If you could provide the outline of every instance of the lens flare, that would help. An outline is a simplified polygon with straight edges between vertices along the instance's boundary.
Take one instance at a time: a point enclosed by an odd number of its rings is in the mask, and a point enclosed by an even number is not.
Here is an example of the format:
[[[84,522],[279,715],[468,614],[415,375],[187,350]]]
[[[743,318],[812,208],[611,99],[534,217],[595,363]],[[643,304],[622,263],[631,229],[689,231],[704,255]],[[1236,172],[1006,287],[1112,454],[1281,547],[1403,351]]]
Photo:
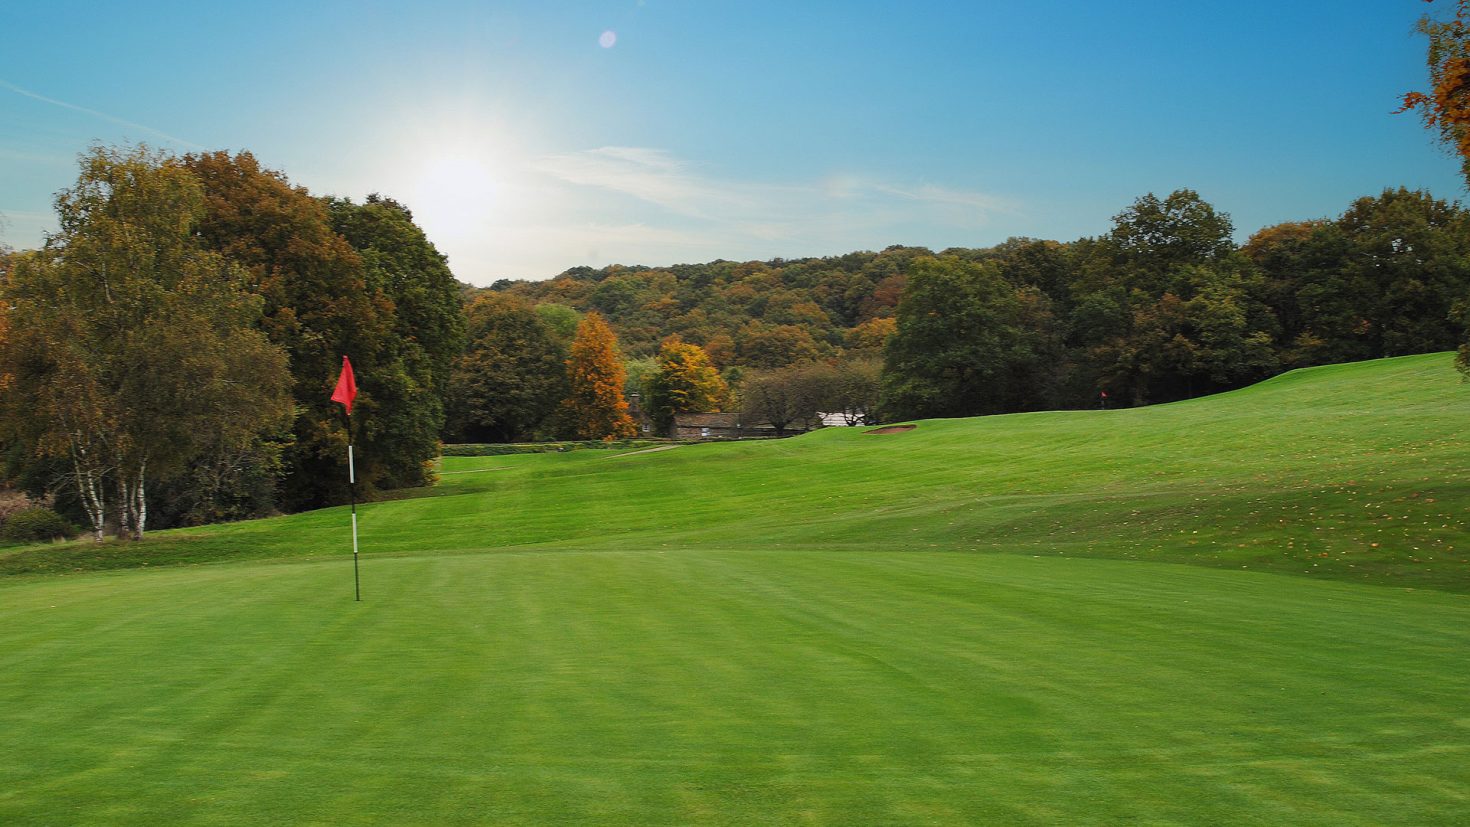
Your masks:
[[[617,34],[612,30],[606,30],[599,36],[599,43],[602,48],[609,49],[615,45],[617,40]]]

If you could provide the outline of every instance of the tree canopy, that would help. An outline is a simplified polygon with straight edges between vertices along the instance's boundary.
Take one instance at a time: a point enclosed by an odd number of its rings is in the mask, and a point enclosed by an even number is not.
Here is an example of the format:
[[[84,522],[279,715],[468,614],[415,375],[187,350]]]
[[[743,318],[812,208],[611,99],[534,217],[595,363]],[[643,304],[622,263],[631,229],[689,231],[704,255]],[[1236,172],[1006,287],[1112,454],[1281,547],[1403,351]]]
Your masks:
[[[461,347],[463,323],[443,260],[412,223],[404,207],[381,197],[363,205],[318,199],[280,173],[263,168],[250,153],[211,152],[185,156],[181,163],[203,182],[207,208],[198,232],[208,246],[244,267],[265,305],[264,330],[290,355],[296,413],[280,494],[283,507],[293,510],[347,501],[346,432],[339,409],[328,400],[343,354],[353,358],[361,393],[355,405],[358,486],[369,497],[376,488],[423,484],[428,480],[428,466],[437,454],[450,363]],[[357,238],[360,252],[336,227]]]
[[[23,463],[52,461],[75,492],[97,539],[110,521],[120,536],[142,538],[148,522],[148,484],[175,478],[211,452],[244,450],[283,425],[291,413],[285,353],[258,329],[263,307],[242,268],[203,245],[197,231],[206,208],[199,180],[164,156],[142,148],[126,151],[97,148],[83,157],[77,185],[62,191],[55,200],[61,230],[42,249],[19,257],[5,285],[5,338],[0,344],[0,363],[12,386],[0,404],[0,421],[7,436],[32,448],[20,455]]]

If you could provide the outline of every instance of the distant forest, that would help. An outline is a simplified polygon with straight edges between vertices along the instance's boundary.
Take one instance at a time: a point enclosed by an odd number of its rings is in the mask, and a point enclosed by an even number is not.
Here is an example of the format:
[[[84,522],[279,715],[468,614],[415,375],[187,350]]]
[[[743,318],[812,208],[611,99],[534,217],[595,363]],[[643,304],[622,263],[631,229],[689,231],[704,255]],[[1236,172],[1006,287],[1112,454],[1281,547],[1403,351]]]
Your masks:
[[[1466,299],[1470,297],[1470,228],[1465,210],[1422,192],[1393,189],[1352,202],[1339,217],[1266,226],[1237,246],[1230,218],[1189,190],[1141,197],[1116,216],[1110,233],[1069,242],[1015,238],[993,247],[934,250],[900,246],[833,257],[649,267],[574,268],[546,281],[500,281],[483,290],[466,289],[469,302],[499,294],[539,308],[544,319],[595,311],[607,317],[631,363],[654,359],[669,336],[700,346],[737,389],[744,375],[815,362],[882,360],[881,390],[872,411],[885,419],[948,416],[1163,402],[1234,388],[1294,367],[1453,349],[1466,339]]]

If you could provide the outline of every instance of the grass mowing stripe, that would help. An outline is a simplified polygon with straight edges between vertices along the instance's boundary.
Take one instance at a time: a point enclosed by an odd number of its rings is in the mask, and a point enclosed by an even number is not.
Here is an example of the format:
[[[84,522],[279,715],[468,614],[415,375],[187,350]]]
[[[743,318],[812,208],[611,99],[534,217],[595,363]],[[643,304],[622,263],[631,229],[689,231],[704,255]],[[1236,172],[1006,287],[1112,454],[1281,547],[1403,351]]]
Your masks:
[[[1115,561],[931,554],[714,551],[472,555],[378,560],[382,583],[368,604],[342,601],[340,566],[312,563],[88,576],[7,592],[0,675],[28,674],[25,684],[0,683],[0,722],[18,748],[0,762],[0,820],[23,823],[58,801],[112,823],[317,821],[338,823],[615,821],[645,823],[852,822],[1123,820],[1323,823],[1451,823],[1466,789],[1470,732],[1458,704],[1470,682],[1455,666],[1470,642],[1470,610],[1459,597]],[[19,626],[53,640],[67,656],[15,659],[8,635]],[[183,590],[191,596],[160,612],[143,610]],[[79,640],[77,618],[93,618],[101,631]],[[44,701],[65,691],[73,702],[58,710]]]

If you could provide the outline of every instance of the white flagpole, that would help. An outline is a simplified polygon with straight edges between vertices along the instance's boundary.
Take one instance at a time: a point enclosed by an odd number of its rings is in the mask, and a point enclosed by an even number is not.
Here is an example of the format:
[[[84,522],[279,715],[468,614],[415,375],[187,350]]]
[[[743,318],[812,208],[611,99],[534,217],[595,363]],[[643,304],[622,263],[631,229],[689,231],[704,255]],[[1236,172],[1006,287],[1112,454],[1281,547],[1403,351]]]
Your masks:
[[[349,483],[351,495],[352,534],[353,550],[355,601],[361,601],[358,559],[358,534],[355,491],[355,471],[353,447],[351,440],[350,419],[349,414],[349,443],[348,447],[349,469]]]

